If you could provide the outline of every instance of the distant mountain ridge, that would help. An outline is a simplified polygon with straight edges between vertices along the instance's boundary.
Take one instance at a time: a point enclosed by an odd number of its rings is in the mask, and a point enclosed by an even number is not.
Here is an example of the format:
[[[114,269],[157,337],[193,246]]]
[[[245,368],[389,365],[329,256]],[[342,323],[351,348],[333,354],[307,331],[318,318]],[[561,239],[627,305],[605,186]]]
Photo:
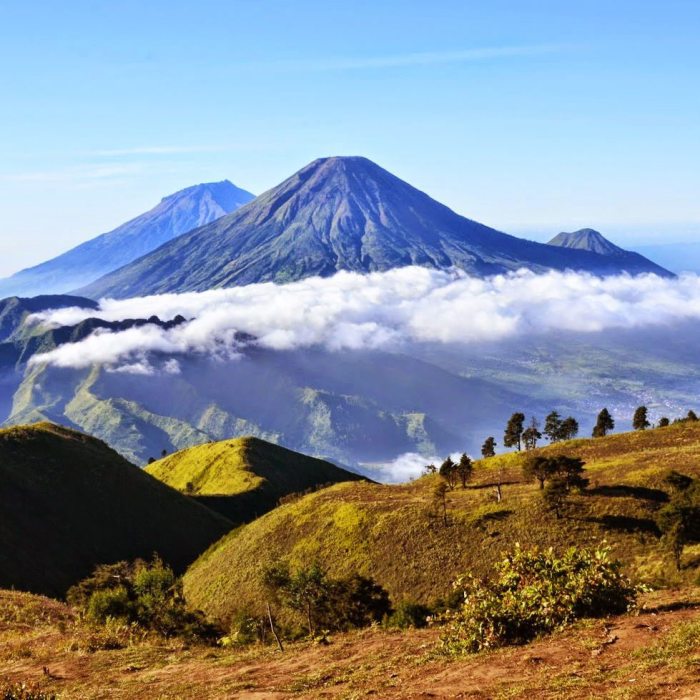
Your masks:
[[[211,222],[233,211],[255,198],[252,194],[225,181],[195,185],[163,198],[156,207],[110,231],[85,242],[54,258],[38,265],[20,271],[8,278],[0,280],[0,297],[15,295],[31,296],[36,294],[63,293],[84,285],[148,253],[176,237],[198,227]]]
[[[329,276],[342,269],[361,272],[381,271],[408,265],[421,265],[439,268],[458,267],[479,277],[524,268],[536,271],[575,269],[602,274],[651,272],[670,277],[669,272],[640,256],[620,261],[585,250],[576,250],[522,240],[465,218],[363,157],[333,157],[316,160],[239,210],[162,246],[153,252],[77,291],[93,298],[108,296],[121,298],[151,294],[202,290],[269,281],[284,283],[312,276]]]

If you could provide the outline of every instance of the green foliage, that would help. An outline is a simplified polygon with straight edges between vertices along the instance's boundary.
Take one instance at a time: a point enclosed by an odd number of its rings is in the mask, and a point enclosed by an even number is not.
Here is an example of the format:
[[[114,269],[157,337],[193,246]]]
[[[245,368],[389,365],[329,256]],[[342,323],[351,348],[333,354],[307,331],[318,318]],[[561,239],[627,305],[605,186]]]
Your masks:
[[[592,437],[602,437],[606,436],[608,432],[614,429],[615,422],[607,408],[603,408],[598,415],[596,423],[593,430]]]
[[[579,426],[575,418],[570,416],[564,419],[562,419],[557,411],[553,411],[546,417],[543,432],[551,443],[573,439],[578,434]]]
[[[470,457],[465,453],[461,455],[460,461],[456,464],[455,471],[457,476],[461,482],[462,488],[466,488],[467,483],[471,479],[473,472],[473,463]]]
[[[639,406],[635,411],[632,424],[634,430],[644,430],[650,427],[650,423],[648,419],[648,411],[646,406]]]
[[[57,696],[53,693],[42,691],[28,686],[23,683],[12,683],[0,687],[0,700],[57,700]]]
[[[605,547],[591,550],[572,547],[559,557],[552,549],[544,550],[537,548],[527,551],[517,545],[513,553],[507,556],[497,565],[495,579],[483,582],[468,574],[456,580],[455,587],[463,592],[463,602],[459,610],[446,612],[441,619],[447,625],[442,641],[444,651],[453,654],[467,653],[513,644],[521,644],[569,624],[578,618],[621,613],[630,608],[635,601],[637,590],[621,572],[621,563],[610,559],[610,550]]]
[[[664,416],[659,419],[658,427],[666,427],[670,425],[670,420],[669,418]]]
[[[387,627],[395,627],[400,629],[415,628],[422,628],[427,626],[429,618],[432,612],[429,607],[413,601],[404,600],[399,603],[393,612],[386,620]]]
[[[532,417],[530,424],[522,433],[522,439],[526,450],[531,450],[535,448],[538,441],[542,438],[537,419]]]
[[[687,482],[688,477],[673,471],[665,479],[675,489],[670,502],[659,510],[656,517],[656,522],[663,535],[663,539],[672,554],[677,570],[681,570],[683,550],[687,544],[700,542],[700,484],[693,480]]]
[[[294,570],[284,563],[279,562],[264,569],[262,573],[262,582],[271,600],[286,606],[304,618],[308,634],[313,637],[318,629],[333,631],[364,627],[381,620],[392,611],[388,594],[383,588],[370,579],[356,574],[342,579],[331,579],[323,568],[317,563]]]
[[[496,439],[492,436],[487,437],[482,446],[481,451],[482,457],[485,458],[494,457],[495,455]]]
[[[507,424],[504,434],[503,443],[505,447],[516,447],[519,451],[522,446],[522,438],[524,427],[525,416],[522,412],[517,412],[512,415]]]
[[[451,490],[456,486],[457,471],[457,466],[453,460],[448,456],[441,465],[439,469],[439,473]]]
[[[165,637],[179,636],[187,638],[212,639],[217,631],[200,614],[189,609],[182,594],[181,584],[171,569],[156,557],[150,563],[138,559],[132,563],[122,562],[97,567],[92,575],[70,589],[67,596],[69,602],[83,612],[88,620],[103,625],[113,619],[128,624],[136,624],[145,629],[152,630]]]
[[[526,479],[530,481],[539,481],[540,489],[544,489],[545,482],[556,477],[568,492],[572,488],[584,488],[588,482],[583,477],[584,463],[580,458],[563,455],[546,456],[542,455],[533,455],[527,457],[523,463],[523,472]]]

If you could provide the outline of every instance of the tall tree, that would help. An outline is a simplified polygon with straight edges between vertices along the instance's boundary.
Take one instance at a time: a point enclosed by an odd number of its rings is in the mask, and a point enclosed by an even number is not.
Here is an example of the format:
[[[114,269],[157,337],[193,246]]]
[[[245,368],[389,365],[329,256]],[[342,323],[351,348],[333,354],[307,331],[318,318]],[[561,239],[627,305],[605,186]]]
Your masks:
[[[648,419],[648,412],[646,406],[640,406],[634,411],[633,422],[633,430],[644,430],[651,425]]]
[[[560,429],[560,439],[565,441],[573,439],[579,433],[579,425],[577,420],[571,416],[569,416],[562,421]]]
[[[548,438],[550,443],[556,442],[561,439],[562,421],[559,413],[555,410],[553,410],[546,416],[543,431],[544,435]]]
[[[539,455],[537,456],[529,456],[525,461],[523,465],[524,477],[530,481],[538,481],[540,489],[544,489],[545,481],[556,473],[554,459]]]
[[[481,448],[481,453],[483,458],[495,457],[496,439],[492,436],[488,436],[484,442]]]
[[[456,466],[456,473],[461,482],[462,488],[465,489],[468,481],[470,480],[473,472],[473,463],[470,457],[464,452]]]
[[[516,447],[520,451],[522,447],[522,436],[524,429],[525,414],[516,411],[510,418],[505,429],[503,443],[505,447]]]
[[[454,489],[457,475],[457,466],[453,460],[448,456],[439,468],[439,474],[446,482],[450,489]]]
[[[592,437],[604,437],[609,431],[613,430],[615,425],[614,420],[607,408],[603,408],[598,415],[596,424],[593,430]]]
[[[541,439],[542,435],[539,430],[539,425],[536,418],[532,417],[530,424],[522,433],[522,439],[526,450],[531,450],[535,448],[539,439]]]

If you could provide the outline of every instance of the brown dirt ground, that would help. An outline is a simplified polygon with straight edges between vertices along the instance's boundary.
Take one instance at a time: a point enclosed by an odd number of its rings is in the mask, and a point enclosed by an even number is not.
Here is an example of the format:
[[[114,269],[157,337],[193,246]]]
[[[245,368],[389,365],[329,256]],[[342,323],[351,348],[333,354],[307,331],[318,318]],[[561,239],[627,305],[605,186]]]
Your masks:
[[[58,693],[60,699],[192,700],[196,699],[279,700],[289,698],[328,698],[334,700],[365,698],[420,700],[449,698],[490,699],[558,699],[609,698],[613,699],[700,698],[700,633],[695,633],[689,646],[662,654],[648,653],[688,623],[700,624],[700,589],[647,594],[640,614],[583,622],[568,630],[527,645],[458,659],[450,659],[436,653],[440,630],[391,631],[376,628],[333,637],[327,645],[304,642],[288,645],[283,654],[269,648],[255,647],[242,651],[141,640],[123,649],[88,651],[70,614],[53,601],[31,625],[20,615],[0,621],[0,679],[25,682]],[[0,610],[10,601],[24,594],[0,593]],[[41,608],[40,599],[33,597],[33,611]]]

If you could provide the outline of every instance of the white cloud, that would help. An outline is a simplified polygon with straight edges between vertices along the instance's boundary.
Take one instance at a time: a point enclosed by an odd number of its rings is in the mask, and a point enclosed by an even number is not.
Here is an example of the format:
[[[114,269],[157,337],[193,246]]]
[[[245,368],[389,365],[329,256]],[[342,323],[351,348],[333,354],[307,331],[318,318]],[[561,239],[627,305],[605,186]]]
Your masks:
[[[312,278],[286,285],[262,284],[196,293],[170,294],[123,300],[102,300],[98,311],[74,308],[36,314],[31,320],[47,324],[72,325],[93,315],[111,321],[155,315],[166,321],[180,314],[190,320],[166,331],[152,324],[119,332],[99,332],[76,344],[67,344],[32,360],[61,366],[82,367],[95,363],[115,364],[138,362],[154,352],[176,355],[195,353],[232,357],[241,351],[241,342],[236,340],[237,331],[252,335],[260,346],[278,351],[320,345],[332,350],[399,347],[402,343],[419,342],[466,343],[504,339],[556,330],[587,332],[673,323],[681,320],[700,319],[700,277],[688,274],[676,279],[664,279],[651,275],[598,278],[587,274],[552,272],[540,275],[525,271],[483,279],[469,277],[459,271],[439,271],[418,267],[410,267],[373,274],[340,273],[330,278]]]

